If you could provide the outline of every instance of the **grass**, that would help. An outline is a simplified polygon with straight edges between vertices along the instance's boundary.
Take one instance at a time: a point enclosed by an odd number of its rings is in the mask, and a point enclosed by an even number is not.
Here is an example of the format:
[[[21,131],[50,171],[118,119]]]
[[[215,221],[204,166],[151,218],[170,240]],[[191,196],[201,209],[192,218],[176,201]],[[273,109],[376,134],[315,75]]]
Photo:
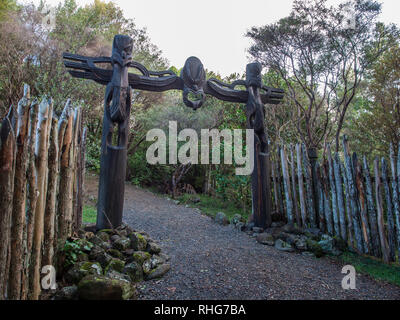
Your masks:
[[[226,216],[230,219],[236,214],[241,214],[246,220],[250,213],[247,209],[245,213],[243,210],[238,208],[230,202],[224,200],[219,198],[208,196],[209,195],[199,194],[194,196],[189,194],[184,194],[176,199],[181,203],[186,204],[190,207],[197,208],[201,210],[205,214],[214,218],[217,212],[224,212]],[[195,203],[191,200],[197,196],[200,200],[199,202]]]
[[[396,263],[388,264],[384,264],[382,261],[375,258],[363,256],[348,252],[344,252],[342,255],[336,258],[345,264],[353,265],[358,273],[367,274],[373,278],[377,280],[381,280],[400,286],[400,264]]]
[[[82,215],[82,222],[85,223],[96,223],[97,210],[96,209],[94,206],[86,205],[84,205]]]

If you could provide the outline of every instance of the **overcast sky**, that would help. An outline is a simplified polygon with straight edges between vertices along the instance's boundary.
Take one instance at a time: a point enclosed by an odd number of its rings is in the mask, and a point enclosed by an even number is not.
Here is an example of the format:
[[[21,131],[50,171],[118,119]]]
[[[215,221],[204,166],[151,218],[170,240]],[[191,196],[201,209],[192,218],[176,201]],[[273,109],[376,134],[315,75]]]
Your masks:
[[[198,1],[184,0],[115,0],[113,2],[122,8],[126,17],[133,18],[139,27],[146,27],[152,42],[158,46],[170,63],[178,68],[182,67],[187,57],[194,55],[200,59],[206,68],[225,76],[234,72],[243,73],[246,65],[249,61],[246,49],[251,45],[251,40],[245,37],[246,30],[253,26],[260,26],[276,21],[289,14],[293,0],[204,0]],[[380,0],[383,5],[380,20],[386,23],[395,23],[400,25],[400,0]],[[85,5],[93,2],[93,0],[76,0],[80,4]],[[20,0],[19,2],[27,3],[32,2],[38,4],[40,0]],[[56,5],[61,0],[46,0],[51,5]],[[327,0],[331,4],[339,3],[343,0]]]

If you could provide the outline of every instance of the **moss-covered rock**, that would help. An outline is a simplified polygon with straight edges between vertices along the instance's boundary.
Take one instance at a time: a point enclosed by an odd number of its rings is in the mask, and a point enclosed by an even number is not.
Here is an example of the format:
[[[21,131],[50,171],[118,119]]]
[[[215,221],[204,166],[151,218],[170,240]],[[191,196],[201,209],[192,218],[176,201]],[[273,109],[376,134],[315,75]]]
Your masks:
[[[141,264],[140,264],[136,262],[132,262],[130,263],[125,265],[123,272],[128,275],[133,282],[139,282],[143,280],[143,270]]]
[[[124,256],[123,255],[119,250],[115,249],[112,248],[112,249],[107,250],[107,253],[111,255],[111,256],[119,259],[123,259]]]
[[[97,232],[99,233],[106,233],[111,236],[111,235],[115,234],[115,231],[112,229],[102,229]]]
[[[161,250],[160,246],[156,243],[152,241],[147,243],[146,251],[147,251],[152,254],[157,254],[161,252]]]
[[[102,241],[106,242],[110,240],[110,235],[108,233],[104,232],[98,232],[97,234],[97,238],[98,236]]]
[[[131,244],[131,240],[127,238],[123,237],[122,237],[117,240],[113,242],[113,247],[118,250],[123,251],[129,248]]]
[[[150,280],[160,278],[171,269],[169,264],[162,264],[153,269],[147,274],[146,275],[146,280]]]
[[[69,283],[77,283],[84,277],[91,274],[95,274],[99,275],[102,274],[102,268],[99,262],[82,261],[84,262],[80,262],[76,263],[72,268],[71,267],[65,275],[65,280]]]
[[[118,272],[122,272],[124,268],[125,264],[125,262],[117,258],[112,258],[108,265],[107,266],[105,270],[105,274],[110,270],[114,270]]]
[[[84,278],[79,282],[78,287],[78,294],[80,299],[89,300],[124,300],[129,299],[136,298],[136,291],[133,285],[129,281],[117,279],[113,279],[105,276],[99,275],[89,275]]]
[[[143,235],[137,232],[135,232],[130,235],[131,247],[133,249],[136,251],[145,251],[147,246],[147,241]]]
[[[324,254],[324,252],[322,248],[317,241],[309,239],[308,238],[306,242],[307,244],[307,249],[313,253],[318,258],[323,256]]]
[[[144,262],[145,261],[151,258],[151,254],[147,252],[141,251],[137,251],[132,254],[133,261],[139,263],[137,264],[142,265]]]

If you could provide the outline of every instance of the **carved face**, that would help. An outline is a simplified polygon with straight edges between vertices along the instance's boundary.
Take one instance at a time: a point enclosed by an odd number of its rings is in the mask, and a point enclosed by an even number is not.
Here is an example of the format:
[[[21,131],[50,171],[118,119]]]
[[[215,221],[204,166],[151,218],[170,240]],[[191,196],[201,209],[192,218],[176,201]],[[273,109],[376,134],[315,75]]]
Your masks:
[[[184,83],[183,96],[183,101],[185,105],[194,109],[195,110],[200,107],[201,107],[205,100],[205,96],[203,88],[206,81],[206,77],[203,65],[200,60],[196,57],[191,56],[187,59],[181,73],[181,77]],[[192,101],[189,97],[190,92],[199,99],[193,100]]]
[[[116,35],[114,38],[112,52],[113,61],[118,63],[122,67],[126,66],[127,64],[131,62],[132,57],[133,41],[129,36],[123,35]]]

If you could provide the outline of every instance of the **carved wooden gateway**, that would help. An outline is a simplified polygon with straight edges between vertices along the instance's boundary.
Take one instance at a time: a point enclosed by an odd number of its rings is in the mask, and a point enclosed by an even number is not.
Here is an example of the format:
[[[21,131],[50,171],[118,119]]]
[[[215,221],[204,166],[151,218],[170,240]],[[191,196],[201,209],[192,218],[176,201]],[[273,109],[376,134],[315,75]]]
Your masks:
[[[201,60],[195,57],[189,57],[186,61],[180,77],[170,71],[157,72],[148,70],[142,65],[132,60],[132,39],[128,36],[117,34],[114,38],[111,57],[88,57],[67,53],[63,55],[65,65],[73,77],[89,79],[106,86],[101,153],[101,161],[97,221],[97,229],[101,229],[119,226],[122,222],[123,203],[127,156],[128,124],[131,106],[131,89],[161,92],[173,89],[182,90],[185,105],[195,110],[203,105],[207,93],[223,101],[246,103],[247,127],[254,130],[254,169],[252,175],[252,197],[254,222],[256,226],[265,228],[271,224],[271,209],[268,160],[268,147],[264,124],[264,104],[279,104],[283,97],[283,90],[264,86],[261,80],[262,67],[258,62],[248,64],[246,68],[246,80],[238,80],[228,85],[214,78],[207,79]],[[96,67],[100,63],[107,63],[112,65],[112,70]],[[112,144],[112,136],[116,128],[118,134],[116,146]],[[142,75],[128,73],[128,68],[136,68]],[[247,90],[238,90],[234,88],[239,85],[245,86]],[[190,100],[190,93],[194,94],[198,99]]]

